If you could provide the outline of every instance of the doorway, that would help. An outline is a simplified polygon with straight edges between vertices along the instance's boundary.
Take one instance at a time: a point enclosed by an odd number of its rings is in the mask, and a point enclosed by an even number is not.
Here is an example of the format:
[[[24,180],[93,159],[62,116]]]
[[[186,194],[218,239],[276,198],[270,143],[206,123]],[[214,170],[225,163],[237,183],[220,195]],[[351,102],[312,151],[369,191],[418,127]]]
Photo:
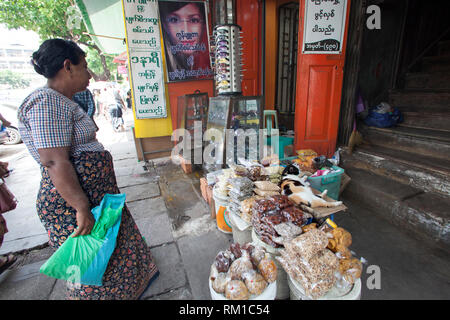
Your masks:
[[[285,4],[280,5],[278,9],[278,56],[276,89],[275,102],[275,109],[278,114],[280,131],[285,132],[289,130],[294,130],[295,99],[297,71],[298,41],[299,13],[299,2],[290,2]]]

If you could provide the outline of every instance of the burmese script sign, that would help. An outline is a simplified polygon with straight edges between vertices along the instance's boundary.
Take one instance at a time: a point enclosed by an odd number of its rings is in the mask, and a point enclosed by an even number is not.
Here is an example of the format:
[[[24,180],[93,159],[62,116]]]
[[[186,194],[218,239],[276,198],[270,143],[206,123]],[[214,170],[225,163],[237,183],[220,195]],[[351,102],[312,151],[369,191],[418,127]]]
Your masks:
[[[347,0],[306,0],[305,5],[303,52],[305,54],[340,54],[342,50],[343,39],[345,30],[345,23],[347,4]]]
[[[158,0],[123,0],[127,40],[129,65],[136,116],[137,119],[156,118],[163,118],[167,117],[167,113],[165,101],[164,82],[164,75],[162,62],[158,10]]]

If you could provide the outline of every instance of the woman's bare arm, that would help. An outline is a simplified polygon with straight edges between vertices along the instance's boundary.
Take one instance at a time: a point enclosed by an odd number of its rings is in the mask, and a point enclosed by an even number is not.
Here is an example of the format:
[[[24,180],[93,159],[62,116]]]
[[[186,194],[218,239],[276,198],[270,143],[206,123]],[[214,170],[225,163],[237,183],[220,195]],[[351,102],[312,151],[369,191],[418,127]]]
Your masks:
[[[56,148],[48,148],[38,149],[38,151],[42,165],[47,168],[51,179],[58,192],[68,204],[76,210],[76,216],[78,228],[73,236],[86,235],[90,233],[95,222],[95,220],[90,210],[89,200],[79,184],[78,178],[72,164],[69,159],[69,147],[60,147]]]

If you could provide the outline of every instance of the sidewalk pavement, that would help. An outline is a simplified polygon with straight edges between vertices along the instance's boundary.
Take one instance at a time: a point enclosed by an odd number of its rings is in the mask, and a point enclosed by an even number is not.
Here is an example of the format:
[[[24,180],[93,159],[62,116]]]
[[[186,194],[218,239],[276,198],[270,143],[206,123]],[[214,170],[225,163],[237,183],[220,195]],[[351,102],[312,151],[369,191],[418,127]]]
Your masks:
[[[221,250],[227,249],[232,241],[232,236],[218,231],[215,220],[210,218],[209,209],[200,194],[199,173],[186,174],[167,158],[154,160],[147,163],[137,161],[133,139],[129,132],[115,135],[112,143],[104,146],[112,153],[119,189],[127,195],[127,204],[141,232],[150,247],[156,263],[160,271],[160,275],[144,294],[142,300],[209,300],[208,275],[216,254]],[[450,261],[448,252],[441,252],[421,241],[413,238],[376,214],[354,205],[351,200],[344,198],[344,202],[349,208],[348,212],[335,214],[337,224],[350,231],[353,239],[352,249],[358,257],[363,256],[367,261],[362,276],[362,299],[448,299],[450,295]],[[18,252],[19,259],[13,268],[0,275],[0,300],[56,300],[65,299],[65,282],[39,274],[39,268],[53,252],[47,245],[47,236],[36,214],[35,199],[39,183],[39,169],[29,155],[24,153],[10,163],[14,170],[6,183],[19,199],[19,205],[15,210],[5,215],[10,231],[6,236],[0,253]],[[381,271],[380,288],[369,289],[368,283],[373,283],[373,272],[368,271],[368,266],[378,266]]]
[[[129,130],[125,133],[117,133],[115,141],[110,144],[104,143],[102,139],[109,132],[100,132],[99,139],[112,154],[118,185],[122,193],[127,194],[126,203],[142,234],[150,247],[161,274],[144,294],[141,299],[210,299],[208,281],[209,269],[217,253],[227,247],[232,240],[232,236],[221,232],[217,229],[215,220],[211,219],[208,204],[201,198],[198,174],[186,175],[179,166],[175,165],[167,158],[144,162],[137,160],[132,134]],[[9,230],[0,249],[0,255],[12,252],[18,253],[18,260],[13,268],[0,275],[0,299],[17,300],[56,300],[65,299],[65,281],[53,279],[39,273],[39,268],[53,253],[52,249],[47,245],[48,237],[36,213],[35,202],[40,180],[40,172],[38,166],[27,152],[22,152],[17,157],[7,159],[13,171],[6,181],[7,185],[19,200],[17,209],[4,214]]]

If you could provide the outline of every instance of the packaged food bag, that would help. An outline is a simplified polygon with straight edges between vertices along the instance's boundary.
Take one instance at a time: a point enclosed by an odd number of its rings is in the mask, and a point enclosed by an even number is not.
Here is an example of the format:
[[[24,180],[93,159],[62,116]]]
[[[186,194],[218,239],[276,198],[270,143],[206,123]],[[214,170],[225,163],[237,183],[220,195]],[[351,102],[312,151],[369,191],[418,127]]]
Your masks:
[[[40,272],[50,277],[66,280],[73,283],[79,283],[85,285],[92,285],[101,286],[103,274],[106,270],[109,260],[115,248],[117,236],[121,221],[122,210],[125,203],[125,194],[106,194],[99,205],[91,210],[96,222],[90,234],[76,237],[75,238],[70,236],[46,262],[40,269]]]

